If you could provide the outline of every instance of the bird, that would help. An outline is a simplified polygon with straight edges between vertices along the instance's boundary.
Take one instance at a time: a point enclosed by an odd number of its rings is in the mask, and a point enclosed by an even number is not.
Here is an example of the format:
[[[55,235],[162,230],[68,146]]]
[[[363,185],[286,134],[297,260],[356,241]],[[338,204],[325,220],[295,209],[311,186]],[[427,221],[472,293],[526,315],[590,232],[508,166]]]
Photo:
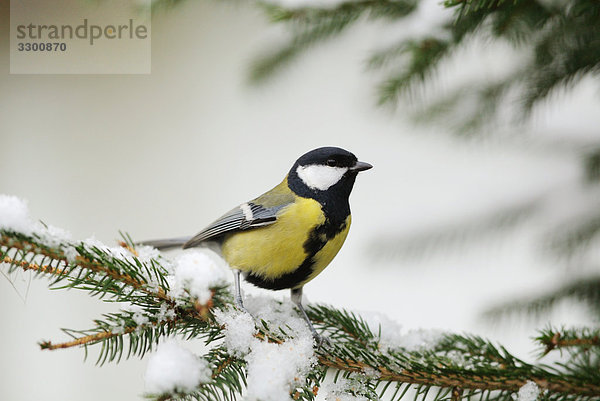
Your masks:
[[[146,241],[142,243],[163,250],[177,247],[188,248],[215,245],[234,272],[235,301],[238,308],[245,310],[241,290],[241,275],[248,282],[258,287],[273,290],[290,289],[290,300],[296,305],[316,340],[321,344],[324,339],[315,330],[302,304],[303,287],[327,267],[341,248],[348,234],[351,222],[349,198],[358,173],[373,168],[371,164],[359,161],[353,153],[338,147],[322,147],[307,152],[297,159],[281,183],[258,197],[234,208],[216,220],[194,236],[168,239]]]

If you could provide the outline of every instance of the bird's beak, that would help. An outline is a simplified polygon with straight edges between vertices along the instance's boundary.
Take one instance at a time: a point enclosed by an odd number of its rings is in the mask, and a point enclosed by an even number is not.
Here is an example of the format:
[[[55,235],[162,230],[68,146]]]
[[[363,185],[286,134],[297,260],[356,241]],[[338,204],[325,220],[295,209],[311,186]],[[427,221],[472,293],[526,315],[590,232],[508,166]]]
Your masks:
[[[350,171],[358,172],[367,170],[372,168],[373,166],[370,164],[365,162],[359,161],[358,160],[354,166],[349,168]]]

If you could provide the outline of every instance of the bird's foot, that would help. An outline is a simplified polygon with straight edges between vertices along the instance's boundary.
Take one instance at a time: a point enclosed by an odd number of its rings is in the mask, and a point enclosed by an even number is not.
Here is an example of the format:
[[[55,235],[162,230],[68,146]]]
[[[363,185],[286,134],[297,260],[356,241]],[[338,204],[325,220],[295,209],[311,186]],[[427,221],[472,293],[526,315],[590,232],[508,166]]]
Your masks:
[[[327,348],[332,347],[333,344],[332,344],[331,340],[327,337],[319,334],[315,331],[313,331],[313,336],[317,349],[323,348]]]
[[[246,308],[243,303],[243,301],[241,297],[235,297],[235,305],[238,310],[242,312],[244,312],[252,316],[252,315]]]

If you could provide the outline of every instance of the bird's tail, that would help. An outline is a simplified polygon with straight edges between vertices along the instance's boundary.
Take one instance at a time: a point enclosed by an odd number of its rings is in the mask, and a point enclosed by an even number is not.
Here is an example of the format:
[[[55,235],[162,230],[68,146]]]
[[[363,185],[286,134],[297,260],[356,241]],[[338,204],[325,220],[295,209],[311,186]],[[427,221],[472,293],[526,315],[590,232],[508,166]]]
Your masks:
[[[151,246],[160,250],[166,250],[176,248],[182,248],[185,243],[189,241],[193,237],[190,236],[186,237],[182,237],[166,239],[152,240],[144,241],[137,243],[140,245],[144,245]]]

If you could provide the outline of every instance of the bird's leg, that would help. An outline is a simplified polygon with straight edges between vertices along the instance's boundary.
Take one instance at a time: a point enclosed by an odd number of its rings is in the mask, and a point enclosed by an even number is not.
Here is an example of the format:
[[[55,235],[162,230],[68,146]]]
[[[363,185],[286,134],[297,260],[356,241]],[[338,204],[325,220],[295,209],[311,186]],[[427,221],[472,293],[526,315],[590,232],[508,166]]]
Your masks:
[[[303,317],[312,333],[313,336],[316,342],[318,347],[319,347],[325,343],[329,343],[329,340],[325,337],[318,334],[308,316],[302,304],[302,287],[299,288],[291,289],[291,299],[294,304],[298,307]]]
[[[241,271],[236,269],[233,269],[234,277],[235,295],[235,302],[238,309],[248,312],[244,306],[241,292],[241,288],[240,281]]]

